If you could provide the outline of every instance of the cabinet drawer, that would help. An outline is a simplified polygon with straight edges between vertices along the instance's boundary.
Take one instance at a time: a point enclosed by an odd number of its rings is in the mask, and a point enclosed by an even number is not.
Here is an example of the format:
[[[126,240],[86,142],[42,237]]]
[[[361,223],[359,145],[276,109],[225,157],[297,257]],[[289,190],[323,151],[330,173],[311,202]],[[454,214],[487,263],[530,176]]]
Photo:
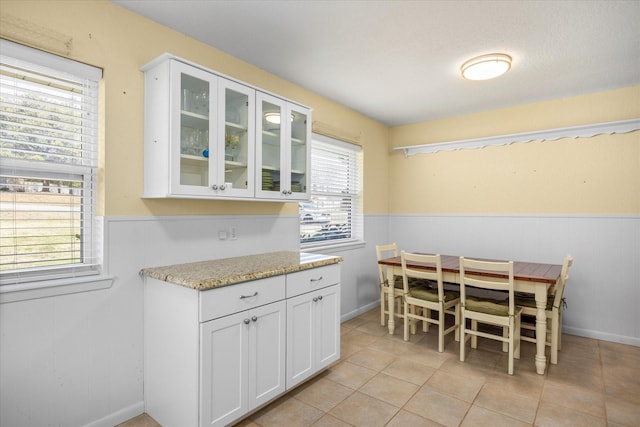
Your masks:
[[[285,299],[285,276],[282,275],[223,287],[200,292],[199,298],[200,310],[199,322],[203,322],[280,300]]]
[[[328,286],[340,283],[340,268],[338,264],[333,265],[306,270],[294,273],[288,274],[286,280],[286,296],[288,298]]]

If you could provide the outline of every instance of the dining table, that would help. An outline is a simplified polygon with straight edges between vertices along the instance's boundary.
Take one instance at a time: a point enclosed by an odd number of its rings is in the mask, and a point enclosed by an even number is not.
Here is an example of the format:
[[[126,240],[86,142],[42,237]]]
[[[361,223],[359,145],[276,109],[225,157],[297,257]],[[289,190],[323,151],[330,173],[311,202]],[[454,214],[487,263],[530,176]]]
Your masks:
[[[548,290],[553,287],[560,277],[562,265],[531,262],[514,261],[514,290],[520,292],[534,295],[536,303],[536,347],[535,364],[537,373],[543,375],[546,368],[546,360],[545,351],[547,327],[546,309]],[[444,282],[460,285],[460,256],[446,255],[441,255],[443,278]],[[378,260],[378,263],[388,267],[389,274],[396,276],[403,276],[402,265],[400,256]],[[391,291],[388,295],[389,319],[388,323],[389,333],[393,335],[395,328],[394,303],[395,295]],[[414,268],[435,269],[429,265],[411,262],[406,264]],[[490,260],[482,258],[472,258],[493,261],[502,261],[500,260]]]

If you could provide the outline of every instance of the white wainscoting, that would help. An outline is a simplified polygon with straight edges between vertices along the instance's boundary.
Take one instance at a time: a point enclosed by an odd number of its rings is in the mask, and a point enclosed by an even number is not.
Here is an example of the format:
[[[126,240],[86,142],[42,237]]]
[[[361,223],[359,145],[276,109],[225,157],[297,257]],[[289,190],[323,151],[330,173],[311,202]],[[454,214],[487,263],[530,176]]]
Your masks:
[[[137,415],[143,411],[143,283],[137,272],[144,267],[196,261],[280,250],[298,250],[298,216],[248,216],[105,217],[105,273],[114,277],[114,285],[106,289],[0,304],[0,425],[13,426],[69,425],[112,426]],[[640,217],[440,216],[365,215],[365,245],[318,251],[343,257],[341,319],[346,320],[378,306],[379,298],[375,245],[396,242],[403,249],[560,263],[566,253],[573,253],[575,260],[567,292],[568,308],[565,314],[565,331],[579,335],[640,345]],[[238,240],[219,240],[218,232],[227,230],[236,226]]]
[[[532,216],[448,215],[391,215],[389,219],[389,235],[404,249],[412,251],[434,252],[448,254],[560,264],[567,253],[573,254],[574,260],[565,294],[568,306],[563,317],[564,331],[571,334],[640,346],[640,216]]]
[[[105,217],[105,259],[106,273],[114,277],[113,286],[105,289],[0,304],[0,425],[20,427],[49,425],[111,427],[143,412],[143,283],[138,271],[144,267],[196,261],[279,250],[298,250],[298,216],[191,216],[187,217]],[[219,240],[217,232],[227,230],[236,226],[237,240]]]

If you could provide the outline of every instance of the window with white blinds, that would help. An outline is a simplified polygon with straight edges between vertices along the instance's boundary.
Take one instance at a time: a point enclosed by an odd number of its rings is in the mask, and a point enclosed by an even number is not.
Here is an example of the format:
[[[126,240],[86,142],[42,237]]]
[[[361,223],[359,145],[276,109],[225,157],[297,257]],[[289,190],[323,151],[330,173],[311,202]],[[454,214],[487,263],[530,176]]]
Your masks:
[[[299,203],[300,227],[300,240],[301,246],[305,247],[362,241],[363,237],[362,196],[361,180],[362,168],[362,155],[360,146],[313,133],[311,144],[311,178],[310,201]]]
[[[96,216],[96,182],[98,143],[98,87],[103,74],[99,69],[0,39],[0,262],[1,284],[10,284],[99,273],[101,258],[102,231]]]

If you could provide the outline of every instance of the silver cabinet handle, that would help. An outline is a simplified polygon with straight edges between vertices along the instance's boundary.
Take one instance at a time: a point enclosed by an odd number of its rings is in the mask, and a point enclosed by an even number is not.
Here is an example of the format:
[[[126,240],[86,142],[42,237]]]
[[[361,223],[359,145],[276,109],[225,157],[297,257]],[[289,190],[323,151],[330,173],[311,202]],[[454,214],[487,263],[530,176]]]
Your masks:
[[[220,185],[219,189],[221,190],[225,190],[226,187],[225,184],[221,184],[223,185]]]
[[[312,300],[313,302],[317,302],[318,300],[317,296],[316,298],[315,296]]]
[[[311,278],[310,281],[313,282],[317,282],[323,280],[323,276],[318,277],[320,278]]]
[[[213,184],[212,187],[213,190],[217,190],[218,188],[219,187],[215,184]]]
[[[258,320],[257,316],[252,316],[251,320],[254,322],[256,322]]]
[[[321,294],[318,298],[319,301],[320,299],[320,302],[323,298]]]
[[[244,324],[249,324],[250,322],[251,321],[247,318],[248,319],[244,319]]]
[[[253,295],[244,295],[240,296],[240,299],[252,298],[257,296],[258,294],[257,290]]]

